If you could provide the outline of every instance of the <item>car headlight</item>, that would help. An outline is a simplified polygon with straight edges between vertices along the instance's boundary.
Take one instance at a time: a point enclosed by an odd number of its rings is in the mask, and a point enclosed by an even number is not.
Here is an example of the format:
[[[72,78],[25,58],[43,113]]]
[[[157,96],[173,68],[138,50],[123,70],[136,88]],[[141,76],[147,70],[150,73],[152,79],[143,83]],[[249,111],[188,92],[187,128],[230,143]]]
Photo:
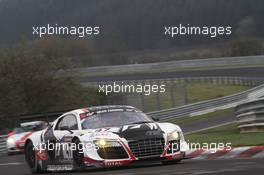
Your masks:
[[[15,143],[14,139],[12,138],[8,138],[7,140],[7,144],[12,145]]]
[[[95,142],[95,146],[96,144],[99,148],[112,147],[120,147],[121,146],[119,142],[110,140],[102,139],[97,140]]]
[[[106,146],[106,142],[105,139],[101,139],[98,141],[98,145],[101,147],[105,147]]]
[[[175,140],[179,140],[180,138],[180,133],[177,131],[175,131],[168,134],[168,140],[170,141]]]

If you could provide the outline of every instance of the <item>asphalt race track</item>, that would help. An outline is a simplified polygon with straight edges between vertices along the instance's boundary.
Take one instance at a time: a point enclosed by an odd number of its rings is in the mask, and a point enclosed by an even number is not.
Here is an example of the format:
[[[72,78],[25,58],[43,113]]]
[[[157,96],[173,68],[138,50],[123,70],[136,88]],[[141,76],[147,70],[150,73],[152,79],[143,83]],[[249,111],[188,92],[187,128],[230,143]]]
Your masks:
[[[87,174],[91,175],[134,175],[139,174],[146,175],[150,174],[151,175],[160,174],[164,175],[177,174],[188,175],[211,174],[235,174],[242,175],[253,174],[251,175],[259,174],[263,174],[264,170],[263,165],[264,159],[241,159],[219,160],[185,160],[181,163],[174,165],[166,165],[166,166],[158,164],[151,166],[146,166],[128,167],[120,169],[106,170],[94,170],[88,173]],[[6,156],[8,155],[0,156],[0,170],[1,174],[6,175],[23,175],[30,174],[24,161],[24,155],[20,155]],[[189,132],[220,124],[234,121],[236,117],[232,114],[212,120],[208,118],[206,122],[203,122],[198,121],[190,124],[183,125],[181,126],[184,132]],[[86,174],[86,172],[72,172],[69,174]],[[67,174],[66,172],[64,173],[48,173],[51,174]]]
[[[254,77],[263,78],[264,72],[264,68],[262,67],[254,67],[256,68],[250,67],[252,68],[228,68],[224,69],[204,70],[199,70],[172,72],[152,73],[147,73],[129,74],[117,75],[103,76],[89,77],[85,77],[78,79],[82,82],[90,82],[109,81],[115,81],[136,80],[153,79],[174,78],[194,77],[198,77],[219,76],[227,76],[250,77]]]
[[[229,123],[236,121],[236,118],[234,113],[230,113],[232,114],[224,115],[214,118],[210,118],[202,120],[195,121],[188,124],[179,125],[182,129],[185,134],[189,132],[192,132],[201,130],[207,128],[224,124]]]
[[[108,170],[96,170],[81,172],[70,172],[74,175],[80,174],[99,175],[107,175],[105,174],[114,175],[175,175],[201,175],[205,174],[222,175],[262,175],[264,171],[263,163],[264,159],[239,159],[217,160],[196,160],[188,159],[190,160],[185,160],[180,163],[173,165],[165,165],[157,164],[145,166],[136,166],[123,168],[119,168]],[[1,174],[6,175],[26,175],[31,174],[24,163],[24,159],[23,155],[16,155],[12,156],[0,156],[0,170]],[[58,173],[46,173],[49,174],[68,174],[70,173],[64,172]]]

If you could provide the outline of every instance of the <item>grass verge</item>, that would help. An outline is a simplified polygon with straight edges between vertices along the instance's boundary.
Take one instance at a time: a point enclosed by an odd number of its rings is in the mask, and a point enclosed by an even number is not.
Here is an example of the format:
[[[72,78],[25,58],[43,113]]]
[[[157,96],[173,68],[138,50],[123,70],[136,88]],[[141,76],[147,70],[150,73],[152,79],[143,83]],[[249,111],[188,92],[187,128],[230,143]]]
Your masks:
[[[233,85],[221,85],[217,84],[199,83],[194,83],[187,85],[187,102],[189,103],[193,103],[201,101],[208,100],[216,98],[222,97],[233,94],[250,89],[251,88],[253,87],[249,86]]]
[[[260,145],[264,145],[264,133],[246,133],[240,134],[239,130],[236,125],[236,123],[231,123],[233,124],[230,124],[214,128],[199,132],[185,135],[185,138],[188,142],[193,143],[209,143],[207,144],[214,143],[232,143],[232,146],[247,146]]]
[[[231,85],[209,84],[211,83],[209,83],[192,83],[188,85],[187,84],[186,90],[187,100],[186,100],[185,93],[184,94],[182,89],[186,87],[174,87],[173,91],[174,93],[176,106],[180,106],[186,104],[183,102],[187,101],[187,104],[189,104],[206,100],[214,99],[217,98],[230,95],[247,90],[253,87],[249,86]],[[160,95],[160,109],[165,109],[175,107],[173,104],[171,94],[171,88],[168,84],[166,92]],[[157,106],[157,101],[156,94],[152,94],[144,97],[145,99],[145,110],[146,112],[158,110]]]

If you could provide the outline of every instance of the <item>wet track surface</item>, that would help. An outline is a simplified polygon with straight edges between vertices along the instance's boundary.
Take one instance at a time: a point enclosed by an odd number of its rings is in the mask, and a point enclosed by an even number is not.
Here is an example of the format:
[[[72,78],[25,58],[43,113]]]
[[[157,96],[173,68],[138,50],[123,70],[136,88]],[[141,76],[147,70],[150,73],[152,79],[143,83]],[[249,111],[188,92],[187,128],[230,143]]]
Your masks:
[[[179,174],[184,175],[200,175],[205,174],[228,175],[261,175],[264,173],[264,169],[263,165],[264,159],[238,159],[216,160],[196,160],[188,159],[190,160],[185,160],[180,163],[172,165],[165,165],[157,164],[146,166],[136,166],[123,168],[119,168],[108,170],[96,170],[81,172],[71,172],[49,173],[45,174],[76,174],[85,175],[83,174],[96,175],[142,175],[177,175]],[[1,174],[6,175],[26,175],[31,174],[24,163],[24,159],[23,155],[15,155],[11,156],[0,156],[0,170]]]
[[[179,125],[182,129],[184,133],[196,131],[207,128],[220,125],[227,123],[233,122],[236,121],[236,118],[234,113],[232,113],[228,115],[224,115],[217,117],[210,118],[202,120],[195,121],[188,124]]]

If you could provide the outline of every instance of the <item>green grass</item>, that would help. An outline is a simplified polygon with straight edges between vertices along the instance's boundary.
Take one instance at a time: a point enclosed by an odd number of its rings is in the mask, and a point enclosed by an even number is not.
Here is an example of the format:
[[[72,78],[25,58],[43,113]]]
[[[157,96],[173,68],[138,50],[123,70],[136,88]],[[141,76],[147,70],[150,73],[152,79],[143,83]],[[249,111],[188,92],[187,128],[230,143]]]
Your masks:
[[[231,85],[227,85],[211,84],[193,83],[188,85],[187,86],[187,102],[189,103],[193,103],[201,101],[208,100],[216,98],[222,97],[244,91],[251,88],[250,86]]]
[[[218,110],[217,111],[205,114],[191,117],[183,117],[172,120],[170,122],[174,123],[178,125],[180,125],[192,123],[198,121],[205,120],[211,118],[216,118],[221,117],[234,112],[234,109],[232,108],[228,108],[230,109]]]
[[[264,133],[246,133],[240,134],[238,129],[235,123],[231,123],[233,124],[230,124],[199,132],[185,135],[185,139],[189,142],[194,143],[232,143],[232,146],[241,146],[260,145],[264,145]]]
[[[211,84],[207,83],[193,83],[188,85],[187,86],[187,102],[188,104],[217,98],[237,93],[251,88],[250,86],[228,85]],[[165,109],[175,107],[172,104],[171,92],[170,87],[168,84],[166,87],[166,92],[162,94],[160,94],[160,103],[161,109]],[[158,110],[156,102],[157,98],[155,93],[150,94],[152,95],[146,96],[144,97],[145,103],[145,110],[146,112]],[[184,105],[185,98],[183,93],[181,87],[174,87],[173,92],[174,90],[175,102],[176,106],[179,106]]]
[[[166,92],[164,93],[160,93],[160,98],[159,96],[160,102],[160,109],[166,109],[170,108],[175,107],[172,103],[173,103],[172,101],[171,92],[171,88],[173,88],[173,90],[175,98],[175,102],[176,106],[180,106],[185,104],[182,102],[183,98],[183,94],[180,92],[182,91],[181,88],[177,87],[174,87],[169,84],[167,85],[166,86]],[[148,96],[144,96],[145,104],[145,111],[153,111],[158,110],[157,107],[157,95],[156,93],[152,93]]]

